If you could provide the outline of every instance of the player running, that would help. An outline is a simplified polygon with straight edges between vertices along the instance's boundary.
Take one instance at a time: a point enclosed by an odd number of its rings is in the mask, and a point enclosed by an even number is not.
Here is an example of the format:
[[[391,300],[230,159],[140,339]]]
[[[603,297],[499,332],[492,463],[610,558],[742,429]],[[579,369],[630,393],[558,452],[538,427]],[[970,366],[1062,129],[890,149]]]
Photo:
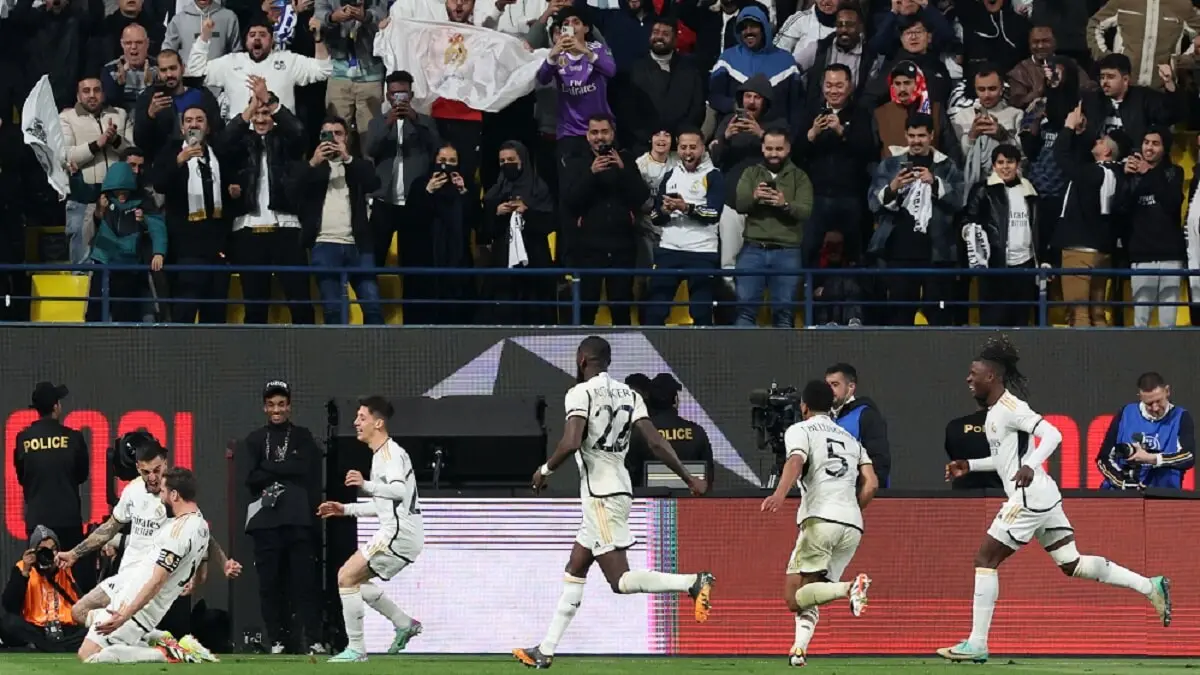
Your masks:
[[[130,530],[117,574],[102,581],[72,607],[73,618],[79,625],[88,625],[87,616],[93,611],[107,606],[115,595],[115,589],[126,581],[121,575],[135,568],[156,552],[155,536],[169,518],[160,494],[163,476],[168,469],[166,449],[149,432],[137,431],[126,434],[117,440],[117,451],[133,456],[139,476],[125,486],[111,516],[74,549],[57,553],[56,562],[61,567],[71,567],[82,557],[108,544],[126,524]],[[214,540],[209,543],[227,578],[234,578],[240,574],[242,567],[237,561],[227,559],[223,550]],[[191,611],[185,601],[171,609],[170,616]],[[181,595],[190,595],[190,583]]]
[[[862,511],[874,496],[879,484],[871,460],[857,440],[829,417],[835,398],[832,388],[824,380],[813,380],[804,387],[800,405],[803,421],[788,427],[784,436],[787,458],[775,492],[763,501],[761,511],[776,512],[783,505],[791,486],[798,485],[801,490],[801,501],[797,515],[799,533],[786,570],[784,598],[789,610],[796,614],[795,642],[789,653],[790,666],[805,666],[807,649],[819,618],[819,606],[848,597],[852,615],[860,616],[867,604],[867,592],[871,581],[866,574],[858,574],[853,582],[840,582],[841,575],[857,550],[863,531]]]
[[[146,556],[141,557],[133,566],[119,575],[121,583],[113,589],[107,608],[94,612],[88,633],[78,652],[79,660],[90,663],[200,662],[216,660],[211,653],[189,635],[178,643],[168,637],[152,635],[153,629],[196,576],[202,576],[210,539],[208,525],[196,503],[196,480],[190,469],[174,468],[166,471],[162,478],[160,501],[171,520],[154,534]]]
[[[533,474],[533,490],[538,493],[554,470],[575,453],[581,479],[582,522],[565,571],[564,588],[546,636],[539,646],[512,650],[515,657],[526,666],[539,669],[551,667],[557,645],[580,606],[589,569],[595,560],[615,594],[687,592],[694,600],[695,620],[703,623],[709,616],[712,573],[678,574],[629,569],[626,550],[635,544],[628,521],[632,503],[632,485],[625,463],[632,431],[641,433],[654,455],[685,481],[695,495],[707,492],[706,481],[690,476],[669,444],[651,423],[641,396],[606,372],[611,362],[611,347],[603,338],[592,336],[582,341],[577,352],[577,384],[570,389],[565,398],[566,420],[563,435],[552,456]]]
[[[370,542],[360,547],[339,569],[337,578],[348,642],[346,649],[330,659],[329,663],[364,662],[368,660],[363,633],[364,603],[390,620],[395,628],[395,636],[388,653],[393,654],[403,650],[411,639],[422,632],[422,625],[407,615],[378,587],[368,582],[375,576],[388,581],[416,560],[423,548],[424,532],[415,474],[408,454],[390,436],[386,425],[394,412],[392,405],[381,396],[371,396],[360,400],[355,422],[357,438],[372,450],[371,480],[365,480],[359,471],[351,470],[346,474],[345,485],[359,488],[360,492],[373,498],[369,504],[325,502],[318,507],[318,515],[324,518],[339,516],[359,517],[373,515],[379,518],[378,530]]]
[[[945,474],[948,481],[974,471],[996,471],[1002,480],[1008,499],[990,526],[975,557],[975,588],[971,637],[954,646],[937,650],[938,655],[952,661],[985,662],[988,658],[988,634],[999,590],[998,567],[1019,548],[1035,539],[1065,574],[1138,591],[1149,600],[1165,627],[1172,620],[1168,578],[1158,576],[1149,579],[1101,557],[1078,554],[1073,529],[1062,508],[1062,498],[1056,483],[1041,467],[1063,440],[1060,432],[1015,395],[1026,396],[1026,378],[1017,370],[1018,352],[1005,336],[990,339],[971,367],[966,382],[976,400],[988,408],[984,429],[990,446],[990,458],[949,462]],[[1030,437],[1039,440],[1035,448]]]

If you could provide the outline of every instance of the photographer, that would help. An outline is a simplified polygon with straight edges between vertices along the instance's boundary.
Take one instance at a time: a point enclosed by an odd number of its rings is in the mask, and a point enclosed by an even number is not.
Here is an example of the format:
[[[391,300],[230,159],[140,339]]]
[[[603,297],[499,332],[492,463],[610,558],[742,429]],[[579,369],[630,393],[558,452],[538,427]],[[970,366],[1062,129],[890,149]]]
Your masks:
[[[86,633],[86,628],[75,623],[71,615],[71,607],[80,598],[77,586],[70,569],[56,569],[54,555],[59,547],[58,537],[50,528],[40,525],[33,529],[28,548],[14,567],[0,599],[0,639],[5,645],[14,647],[28,645],[41,652],[70,653],[78,650]]]
[[[244,482],[255,500],[247,511],[246,530],[254,541],[255,568],[259,576],[260,604],[272,653],[283,653],[288,645],[293,648],[304,646],[309,653],[326,653],[322,633],[320,588],[317,575],[320,541],[315,514],[321,495],[322,451],[308,429],[291,423],[291,389],[285,381],[270,381],[263,390],[263,408],[268,424],[247,435],[239,452],[245,452],[251,469]],[[301,636],[291,631],[293,613],[297,616],[304,632]]]
[[[1189,411],[1170,402],[1171,388],[1159,372],[1146,372],[1137,379],[1138,402],[1125,405],[1114,417],[1095,460],[1104,478],[1101,489],[1143,489],[1147,487],[1181,489],[1184,472],[1193,468],[1195,461],[1195,423]]]

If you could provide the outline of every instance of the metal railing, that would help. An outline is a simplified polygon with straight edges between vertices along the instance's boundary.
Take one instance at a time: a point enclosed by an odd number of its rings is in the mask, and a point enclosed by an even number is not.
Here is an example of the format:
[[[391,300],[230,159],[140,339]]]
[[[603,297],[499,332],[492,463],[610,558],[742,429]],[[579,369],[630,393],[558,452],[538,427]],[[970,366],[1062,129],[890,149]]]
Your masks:
[[[351,305],[361,301],[350,298],[346,287],[365,276],[398,275],[402,277],[443,276],[473,277],[484,283],[491,277],[551,277],[567,286],[569,298],[554,297],[543,300],[499,299],[487,296],[466,298],[380,298],[380,306],[461,305],[479,306],[494,305],[538,306],[570,309],[570,325],[581,325],[585,307],[630,305],[635,307],[687,305],[674,300],[656,301],[641,299],[623,302],[583,300],[580,283],[589,276],[680,277],[712,276],[717,284],[724,278],[795,276],[798,281],[795,301],[786,303],[764,297],[755,303],[758,307],[799,309],[810,323],[817,308],[845,306],[872,307],[912,306],[914,311],[931,305],[931,301],[893,301],[866,291],[861,299],[833,300],[815,296],[814,283],[817,277],[843,276],[875,279],[877,283],[896,276],[953,277],[963,279],[1003,276],[1025,276],[1038,286],[1035,326],[1048,326],[1051,308],[1098,305],[1115,309],[1136,306],[1187,306],[1189,302],[1139,302],[1117,299],[1096,301],[1051,299],[1047,292],[1048,282],[1063,276],[1081,276],[1123,280],[1132,277],[1179,277],[1182,289],[1188,277],[1200,277],[1200,270],[1015,268],[991,269],[933,268],[855,268],[803,269],[793,273],[770,270],[725,269],[590,269],[563,267],[539,268],[438,268],[416,267],[334,268],[299,266],[171,265],[161,271],[169,277],[178,272],[209,272],[228,274],[253,272],[280,275],[338,275],[341,290],[341,322],[348,325]],[[92,283],[99,279],[100,292],[89,297],[71,296],[7,296],[5,300],[85,302],[100,301],[102,322],[111,323],[113,303],[144,303],[148,300],[169,306],[177,302],[230,305],[266,304],[271,305],[322,304],[323,298],[296,300],[275,299],[251,300],[224,297],[208,299],[157,297],[117,297],[110,295],[112,273],[150,273],[147,265],[0,264],[0,273],[74,272],[92,274]],[[960,298],[938,300],[939,308],[1030,305],[1027,301],[990,302]],[[713,306],[737,306],[736,300],[714,299]]]

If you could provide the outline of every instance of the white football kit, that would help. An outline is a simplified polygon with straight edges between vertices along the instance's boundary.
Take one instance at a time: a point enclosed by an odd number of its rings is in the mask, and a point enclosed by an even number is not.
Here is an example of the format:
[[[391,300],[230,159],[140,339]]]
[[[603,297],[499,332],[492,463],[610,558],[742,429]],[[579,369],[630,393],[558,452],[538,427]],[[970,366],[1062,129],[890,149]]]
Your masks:
[[[423,521],[419,501],[417,483],[411,460],[406,451],[390,438],[373,454],[370,476],[359,489],[362,493],[372,498],[369,503],[345,504],[345,516],[356,516],[376,515],[380,526],[371,540],[359,548],[369,567],[380,578],[388,580],[415,561],[423,549],[424,539]]]
[[[578,417],[587,420],[582,444],[576,455],[581,481],[580,493],[583,516],[576,542],[597,556],[629,548],[635,544],[629,525],[629,518],[632,505],[632,484],[625,462],[635,422],[649,418],[642,397],[622,382],[612,379],[606,371],[574,386],[565,395],[566,418]]]
[[[805,462],[803,472],[797,482],[802,494],[800,506],[797,513],[798,537],[787,567],[787,574],[824,574],[829,581],[837,582],[855,553],[862,536],[863,520],[857,497],[857,488],[860,466],[872,463],[864,449],[856,439],[826,415],[815,415],[807,420],[793,425],[786,430],[784,438],[787,457],[799,455]]]
[[[158,495],[149,493],[142,478],[138,477],[126,485],[112,514],[112,518],[123,525],[128,524],[131,532],[125,537],[125,544],[117,574],[107,578],[100,582],[90,595],[98,591],[103,592],[110,600],[114,595],[115,591],[123,582],[121,575],[137,566],[156,552],[154,538],[168,519],[166,508]]]
[[[1001,508],[987,532],[990,537],[1015,550],[1035,539],[1045,548],[1072,533],[1073,529],[1062,508],[1062,498],[1057,485],[1040,465],[1033,467],[1035,477],[1027,488],[1016,488],[1013,478],[1021,467],[1024,456],[1033,449],[1033,435],[1043,420],[1042,416],[1032,410],[1025,402],[1006,391],[988,411],[985,423],[985,432],[990,448],[990,457],[982,460],[970,460],[971,471],[995,470],[1002,481],[1008,500]]]
[[[200,564],[206,559],[210,536],[209,527],[203,515],[198,510],[171,520],[161,528],[153,538],[148,554],[119,575],[121,582],[114,592],[106,609],[98,612],[86,639],[102,647],[114,645],[140,645],[146,634],[155,628],[195,574]],[[116,631],[108,635],[99,635],[94,627],[134,601],[148,583],[154,570],[160,567],[167,571],[168,577],[161,590],[138,612]]]

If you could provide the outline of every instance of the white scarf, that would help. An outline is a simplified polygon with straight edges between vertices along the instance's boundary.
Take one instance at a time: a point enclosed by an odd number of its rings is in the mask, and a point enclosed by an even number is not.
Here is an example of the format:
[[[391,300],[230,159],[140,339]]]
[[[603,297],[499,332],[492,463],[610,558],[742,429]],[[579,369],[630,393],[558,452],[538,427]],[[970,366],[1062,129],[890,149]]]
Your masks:
[[[1187,269],[1200,269],[1200,201],[1197,197],[1200,193],[1200,183],[1198,189],[1190,195],[1185,224],[1185,236],[1187,256]],[[1190,277],[1189,282],[1192,297],[1200,298],[1200,277]]]
[[[523,240],[523,232],[524,220],[522,214],[514,211],[511,215],[509,221],[509,226],[508,267],[511,268],[528,266],[529,258]]]
[[[204,187],[200,170],[201,158],[190,158],[187,163],[188,177],[187,188],[188,210],[188,221],[195,222],[222,217],[222,196],[220,170],[219,165],[211,147],[205,146],[204,150],[207,154],[207,161],[211,170],[213,213],[206,213]],[[187,147],[186,142],[183,147]]]
[[[931,185],[921,181],[915,181],[908,186],[903,199],[903,205],[906,210],[914,219],[914,231],[918,233],[926,233],[933,213],[932,192]]]

